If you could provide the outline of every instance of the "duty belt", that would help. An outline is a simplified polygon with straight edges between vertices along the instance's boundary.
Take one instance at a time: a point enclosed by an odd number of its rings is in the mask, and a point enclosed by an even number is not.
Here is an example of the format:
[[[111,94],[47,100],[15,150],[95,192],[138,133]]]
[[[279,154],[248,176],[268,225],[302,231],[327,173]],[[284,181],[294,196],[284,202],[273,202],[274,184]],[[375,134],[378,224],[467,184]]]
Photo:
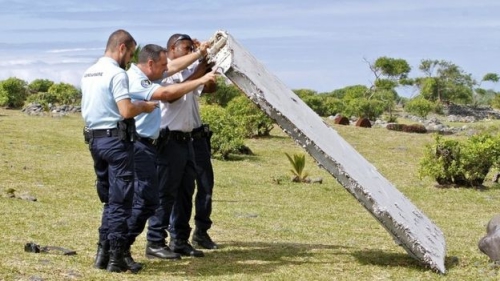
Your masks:
[[[157,139],[147,138],[142,137],[138,136],[138,140],[144,143],[147,143],[152,145],[156,145],[157,141]]]
[[[118,136],[118,129],[114,128],[115,129],[103,129],[89,130],[88,132],[92,138],[114,137],[116,137]]]
[[[169,138],[178,141],[183,142],[187,142],[191,140],[192,136],[190,132],[174,131],[170,131],[167,133],[169,136]]]
[[[203,125],[199,127],[192,130],[191,135],[193,139],[197,139],[206,138],[210,136],[210,130],[208,126],[209,125]]]

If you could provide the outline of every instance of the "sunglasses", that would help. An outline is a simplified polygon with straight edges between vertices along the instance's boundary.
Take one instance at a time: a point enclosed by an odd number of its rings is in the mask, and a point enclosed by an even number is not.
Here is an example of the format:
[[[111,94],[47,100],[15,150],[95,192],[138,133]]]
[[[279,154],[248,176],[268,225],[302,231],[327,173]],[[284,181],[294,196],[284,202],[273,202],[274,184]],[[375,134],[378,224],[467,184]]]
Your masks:
[[[178,42],[184,40],[188,40],[192,42],[193,42],[192,38],[188,35],[184,34],[182,34],[174,41],[173,45],[174,45]]]

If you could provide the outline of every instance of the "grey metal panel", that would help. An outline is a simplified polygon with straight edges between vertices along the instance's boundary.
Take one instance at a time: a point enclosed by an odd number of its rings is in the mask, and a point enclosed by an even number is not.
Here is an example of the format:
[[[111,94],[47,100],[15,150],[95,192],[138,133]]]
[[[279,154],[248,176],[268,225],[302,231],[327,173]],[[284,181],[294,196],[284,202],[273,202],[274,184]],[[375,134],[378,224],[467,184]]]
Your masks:
[[[446,247],[443,233],[438,227],[383,176],[378,172],[376,168],[361,155],[332,128],[325,124],[321,118],[313,111],[294,93],[283,84],[276,76],[271,73],[228,33],[224,31],[218,31],[214,36],[215,40],[226,40],[225,45],[216,53],[209,54],[211,58],[231,81],[236,85],[302,147],[370,212],[385,228],[393,237],[396,242],[400,245],[413,257],[428,265],[433,269],[442,273],[446,271],[444,263]]]

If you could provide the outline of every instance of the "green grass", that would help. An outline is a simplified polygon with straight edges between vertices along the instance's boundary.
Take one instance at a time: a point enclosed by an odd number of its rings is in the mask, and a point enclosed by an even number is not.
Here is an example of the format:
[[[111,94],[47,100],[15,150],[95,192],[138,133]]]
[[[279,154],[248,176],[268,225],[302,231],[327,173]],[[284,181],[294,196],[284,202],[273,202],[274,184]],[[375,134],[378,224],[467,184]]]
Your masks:
[[[424,145],[433,141],[431,134],[410,134],[378,128],[368,129],[334,125],[335,129],[364,156],[443,231],[447,242],[447,275],[441,275],[429,270],[407,255],[403,248],[397,246],[385,230],[333,177],[317,166],[311,157],[307,154],[305,170],[313,177],[323,177],[323,184],[303,184],[291,182],[290,164],[284,153],[294,154],[305,152],[279,129],[272,130],[270,138],[250,139],[245,142],[256,155],[250,156],[237,156],[231,161],[214,160],[216,183],[214,195],[212,238],[222,246],[220,250],[206,252],[206,258],[185,258],[179,262],[148,260],[144,257],[145,235],[141,235],[131,250],[137,261],[145,263],[145,269],[137,275],[127,274],[112,274],[92,268],[101,209],[94,187],[94,176],[91,159],[87,146],[83,143],[82,128],[83,122],[79,114],[60,118],[27,116],[20,112],[0,109],[0,127],[2,139],[0,143],[0,193],[5,194],[8,189],[14,189],[16,195],[28,194],[37,197],[35,202],[0,196],[1,215],[0,280],[135,280],[494,280],[500,279],[498,270],[477,247],[477,242],[485,233],[485,225],[492,216],[498,212],[500,189],[494,185],[483,191],[461,188],[437,189],[430,178],[419,179],[417,174],[418,162],[423,153]],[[77,251],[77,256],[25,253],[22,246],[31,241],[40,244],[66,247]]]

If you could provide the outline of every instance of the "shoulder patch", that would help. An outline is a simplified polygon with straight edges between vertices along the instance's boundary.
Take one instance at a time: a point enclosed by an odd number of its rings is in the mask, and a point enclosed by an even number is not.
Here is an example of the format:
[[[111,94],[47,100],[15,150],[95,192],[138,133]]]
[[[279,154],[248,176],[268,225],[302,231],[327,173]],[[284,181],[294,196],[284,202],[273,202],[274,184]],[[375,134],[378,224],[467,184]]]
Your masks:
[[[150,80],[146,79],[141,81],[141,86],[145,88],[147,88],[151,86],[152,84],[152,82]]]

